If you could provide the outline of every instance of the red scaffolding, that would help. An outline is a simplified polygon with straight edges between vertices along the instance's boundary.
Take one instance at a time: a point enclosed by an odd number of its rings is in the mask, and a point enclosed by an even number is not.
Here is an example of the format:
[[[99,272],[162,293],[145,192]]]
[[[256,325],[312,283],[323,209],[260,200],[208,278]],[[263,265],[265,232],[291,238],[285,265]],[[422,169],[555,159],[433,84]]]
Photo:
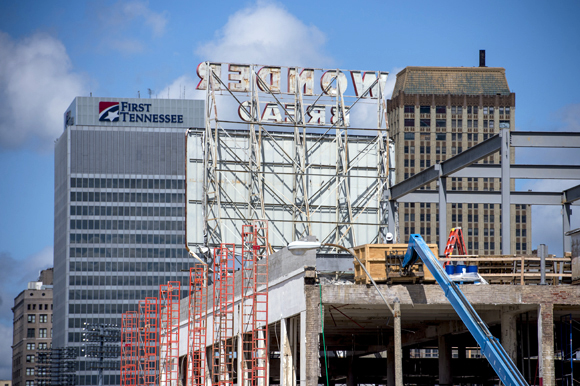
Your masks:
[[[268,231],[268,222],[264,220],[256,220],[250,225],[243,225],[242,230],[242,350],[241,358],[242,362],[242,380],[240,384],[246,386],[263,386],[267,385],[268,374],[267,370],[268,362],[268,340],[269,336],[268,327],[268,259],[269,254]]]
[[[160,370],[159,377],[159,386],[177,386],[179,379],[179,329],[180,307],[180,282],[175,281],[171,281],[164,285],[160,285],[158,309],[160,318],[159,349],[159,366]]]
[[[158,378],[157,374],[158,368],[158,353],[157,348],[159,329],[158,299],[153,297],[147,297],[145,300],[144,329],[143,365],[143,385],[148,386],[154,386],[158,385]]]
[[[207,318],[206,314],[207,310],[207,265],[198,265],[190,269],[189,300],[188,329],[188,386],[205,386],[206,376],[205,366],[206,366],[206,329]]]
[[[137,339],[137,345],[136,368],[136,379],[137,385],[144,385],[144,358],[145,336],[145,332],[144,328],[145,324],[146,306],[144,299],[138,302],[137,327],[137,331],[136,335]]]
[[[234,279],[235,265],[235,244],[222,243],[220,247],[214,250],[214,273],[213,296],[213,334],[212,359],[212,385],[234,385],[234,349],[233,345],[234,309],[234,287],[235,283]]]
[[[132,311],[122,314],[121,339],[121,386],[132,386],[137,385],[137,370],[136,366],[137,362],[137,351],[138,347],[137,328],[138,317],[136,312]]]

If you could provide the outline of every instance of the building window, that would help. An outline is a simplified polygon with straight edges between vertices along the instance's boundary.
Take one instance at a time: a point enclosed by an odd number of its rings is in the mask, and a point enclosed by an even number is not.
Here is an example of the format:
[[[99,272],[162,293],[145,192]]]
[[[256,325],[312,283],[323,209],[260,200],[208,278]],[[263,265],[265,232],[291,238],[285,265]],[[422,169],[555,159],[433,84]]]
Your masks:
[[[430,106],[420,106],[420,114],[430,114]]]
[[[451,113],[454,114],[462,114],[462,106],[451,106]]]
[[[45,338],[49,337],[47,335],[47,328],[40,328],[39,331],[39,338]]]
[[[404,122],[405,127],[414,127],[414,119],[405,119]]]
[[[404,139],[407,140],[414,140],[414,133],[410,132],[405,132],[404,135]]]
[[[29,328],[27,331],[27,338],[35,338],[35,329],[33,328]]]
[[[26,362],[29,363],[33,363],[35,362],[34,357],[34,355],[27,355],[26,358]]]
[[[47,314],[43,314],[39,315],[39,322],[42,323],[46,323],[48,322],[48,318]]]
[[[28,314],[27,317],[28,323],[35,323],[35,319],[36,315],[34,314]]]
[[[39,343],[38,345],[38,349],[41,350],[47,350],[48,348],[48,347],[47,343]]]
[[[26,348],[28,350],[35,350],[35,343],[27,343]]]
[[[436,114],[446,114],[446,106],[436,106]]]
[[[420,127],[430,127],[430,119],[428,118],[424,118],[420,119]]]
[[[26,368],[26,375],[29,376],[33,376],[34,374],[34,368]]]
[[[494,128],[494,122],[493,120],[489,120],[489,128]]]
[[[436,119],[436,127],[438,128],[442,128],[446,127],[446,120],[444,119]]]
[[[404,108],[404,113],[409,114],[413,114],[415,111],[415,106],[413,105],[405,105]]]
[[[25,386],[34,386],[34,381],[32,380],[28,380],[25,382]]]

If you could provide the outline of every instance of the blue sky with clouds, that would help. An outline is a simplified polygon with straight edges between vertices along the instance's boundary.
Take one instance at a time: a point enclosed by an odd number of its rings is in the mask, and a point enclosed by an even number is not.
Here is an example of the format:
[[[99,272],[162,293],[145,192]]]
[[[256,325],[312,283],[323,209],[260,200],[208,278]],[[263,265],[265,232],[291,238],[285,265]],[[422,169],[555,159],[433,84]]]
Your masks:
[[[516,93],[516,130],[580,131],[580,73],[577,66],[580,61],[580,25],[577,21],[580,5],[579,1],[489,1],[485,2],[439,1],[392,2],[388,1],[293,1],[288,3],[267,1],[216,2],[92,1],[22,1],[0,1],[0,239],[0,379],[10,376],[11,306],[14,297],[27,281],[35,280],[38,270],[51,265],[53,238],[53,143],[62,131],[62,115],[75,96],[147,97],[150,88],[154,97],[195,97],[196,65],[204,60],[391,71],[391,86],[397,72],[406,66],[478,66],[478,50],[487,50],[487,66],[505,67],[510,88]],[[540,243],[547,243],[551,251],[561,253],[561,225],[560,208],[534,207],[532,241],[534,248]],[[580,164],[579,150],[568,152],[541,150],[532,152],[517,152],[517,162],[526,163],[538,162]],[[555,184],[542,181],[518,182],[518,189],[540,190]],[[573,226],[580,227],[579,214],[573,213]],[[573,185],[569,181],[556,184],[562,189]]]

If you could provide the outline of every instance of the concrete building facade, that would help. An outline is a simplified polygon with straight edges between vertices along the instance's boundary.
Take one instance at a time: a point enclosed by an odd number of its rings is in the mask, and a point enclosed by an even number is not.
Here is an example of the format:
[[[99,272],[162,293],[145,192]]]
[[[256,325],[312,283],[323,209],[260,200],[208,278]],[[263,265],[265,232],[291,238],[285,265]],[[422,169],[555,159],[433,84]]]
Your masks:
[[[53,268],[41,271],[38,281],[28,283],[28,288],[20,293],[14,300],[14,305],[12,309],[14,316],[12,354],[12,385],[17,386],[41,386],[49,384],[49,368],[37,365],[38,352],[49,350],[52,346],[53,324]]]
[[[100,98],[77,97],[65,114],[65,128],[55,147],[55,226],[54,241],[55,347],[81,347],[84,323],[121,325],[121,313],[136,309],[136,301],[157,295],[159,285],[173,279],[187,283],[189,266],[193,263],[184,246],[185,158],[185,128],[203,126],[203,101],[178,100]],[[80,359],[77,370],[79,384],[96,384],[96,373],[88,369],[84,361]],[[119,371],[108,371],[104,378],[105,384],[119,384]]]
[[[428,167],[460,153],[498,133],[501,128],[515,129],[515,94],[509,90],[504,68],[480,67],[407,67],[398,73],[392,97],[387,103],[390,135],[396,146],[396,181],[400,182]],[[501,254],[501,204],[447,204],[447,222],[449,228],[462,227],[469,253],[479,255]],[[420,233],[428,243],[438,240],[438,217],[437,204],[423,203],[403,203],[399,209],[399,233],[401,242],[405,242],[412,233]],[[529,205],[513,205],[511,212],[511,253],[529,254],[533,248],[531,244],[531,209]],[[502,181],[497,178],[451,178],[447,190],[480,191],[500,191]],[[483,164],[499,164],[498,153],[479,161]],[[426,189],[437,190],[433,182]]]

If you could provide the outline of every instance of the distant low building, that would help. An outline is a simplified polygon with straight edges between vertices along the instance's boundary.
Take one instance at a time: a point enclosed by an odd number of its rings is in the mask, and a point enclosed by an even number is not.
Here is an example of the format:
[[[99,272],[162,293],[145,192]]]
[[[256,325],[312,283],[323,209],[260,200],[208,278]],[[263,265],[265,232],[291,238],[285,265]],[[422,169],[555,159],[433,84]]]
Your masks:
[[[37,367],[38,352],[47,350],[52,347],[53,297],[53,268],[41,271],[38,281],[28,282],[28,288],[20,293],[14,300],[13,314],[12,381],[1,381],[0,386],[8,385],[19,386],[42,386],[48,384],[49,368]]]

